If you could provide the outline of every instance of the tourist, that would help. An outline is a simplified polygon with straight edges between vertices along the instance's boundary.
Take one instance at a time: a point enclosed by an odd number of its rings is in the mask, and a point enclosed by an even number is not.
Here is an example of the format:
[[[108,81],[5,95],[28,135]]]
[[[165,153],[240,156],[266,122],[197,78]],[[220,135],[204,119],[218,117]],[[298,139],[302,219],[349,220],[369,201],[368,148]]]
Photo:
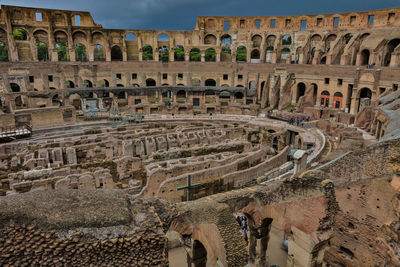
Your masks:
[[[309,122],[310,116],[308,114],[306,117],[306,121]]]
[[[302,121],[302,125],[300,126],[304,127],[304,122],[305,124],[304,118]]]
[[[297,126],[299,126],[300,122],[300,118],[301,117],[297,116]]]

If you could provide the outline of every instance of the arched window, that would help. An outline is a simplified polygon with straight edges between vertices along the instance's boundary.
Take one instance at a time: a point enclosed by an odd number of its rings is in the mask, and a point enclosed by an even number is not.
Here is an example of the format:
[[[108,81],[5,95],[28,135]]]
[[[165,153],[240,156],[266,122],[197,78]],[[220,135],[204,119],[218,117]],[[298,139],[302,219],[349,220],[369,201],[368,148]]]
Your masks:
[[[177,98],[186,98],[186,92],[183,90],[179,90],[177,93]]]
[[[21,29],[15,29],[13,32],[14,41],[15,40],[27,40],[27,34],[25,30]]]
[[[205,51],[205,61],[207,62],[211,62],[216,61],[216,54],[215,49],[211,48],[210,48]]]
[[[109,87],[109,81],[105,79],[103,79],[99,81],[98,84],[103,87]]]
[[[216,45],[217,38],[214,35],[210,34],[208,35],[204,38],[204,44],[209,45]]]
[[[384,66],[390,66],[391,58],[393,51],[394,53],[395,48],[399,46],[400,44],[400,39],[392,39],[387,45],[386,49],[387,49],[384,59]]]
[[[259,35],[254,35],[252,38],[252,43],[253,47],[260,47],[262,42],[262,37]]]
[[[232,39],[230,35],[226,34],[222,36],[221,39],[221,44],[225,46],[230,46],[232,42]]]
[[[306,85],[303,83],[299,83],[297,86],[297,92],[296,99],[296,103],[298,103],[300,97],[304,96],[305,95]]]
[[[75,44],[75,60],[78,61],[84,62],[87,61],[86,51],[86,47],[83,44],[79,43],[77,44]]]
[[[105,58],[103,46],[99,44],[96,44],[94,50],[94,61],[105,61]]]
[[[156,83],[154,79],[149,78],[149,79],[146,80],[146,86],[156,86]]]
[[[111,50],[111,60],[114,61],[122,61],[123,57],[122,56],[122,51],[120,47],[116,45],[117,46],[113,46]]]
[[[236,92],[234,95],[235,100],[242,100],[244,96],[242,92]]]
[[[75,85],[72,81],[68,80],[66,82],[66,87],[69,88],[75,88]]]
[[[174,60],[177,61],[184,61],[185,59],[185,52],[183,46],[179,45],[174,48]]]
[[[93,83],[89,80],[84,80],[83,84],[84,84],[85,87],[92,88],[93,87]]]
[[[369,63],[369,61],[370,53],[368,49],[364,49],[361,53],[361,63],[362,67],[364,65],[368,65]]]
[[[166,62],[170,61],[169,60],[169,51],[168,47],[164,46],[160,46],[162,47],[159,47],[159,61]]]
[[[144,45],[142,48],[142,59],[145,60],[153,60],[153,51],[151,46],[149,45]]]
[[[216,81],[213,79],[207,79],[205,82],[205,86],[216,86]]]
[[[339,92],[337,92],[334,94],[333,101],[333,108],[339,109],[342,108],[343,96],[343,94]]]
[[[292,39],[290,35],[284,35],[282,38],[282,45],[291,45],[292,43]]]
[[[321,106],[324,107],[329,107],[329,103],[330,93],[327,91],[323,91],[321,94]]]
[[[37,45],[38,60],[41,61],[49,61],[49,59],[48,48],[46,44],[42,42],[38,42]]]
[[[136,41],[137,39],[136,40],[136,35],[132,33],[128,33],[127,35],[126,33],[125,40],[128,41]]]
[[[165,42],[169,41],[169,38],[167,34],[162,33],[162,35],[161,33],[158,37],[158,42]]]
[[[0,41],[0,61],[4,62],[9,61],[8,52],[8,48],[6,44]]]
[[[196,48],[192,48],[189,54],[189,60],[192,61],[201,61],[201,54],[200,49]]]
[[[360,111],[363,107],[367,107],[371,105],[372,91],[368,88],[364,87],[366,88],[362,88],[359,92],[359,100],[358,111]]]
[[[247,51],[246,47],[242,46],[240,46],[237,48],[236,55],[236,61],[239,62],[246,62],[247,60]]]
[[[68,52],[67,47],[65,44],[66,43],[57,43],[56,45],[58,56],[58,60],[61,61],[67,61],[69,60],[68,56]]]
[[[20,86],[18,84],[14,83],[10,83],[10,87],[12,92],[20,92],[21,90],[20,91]]]
[[[254,49],[251,53],[251,62],[254,63],[259,63],[260,61],[260,53],[258,49]]]

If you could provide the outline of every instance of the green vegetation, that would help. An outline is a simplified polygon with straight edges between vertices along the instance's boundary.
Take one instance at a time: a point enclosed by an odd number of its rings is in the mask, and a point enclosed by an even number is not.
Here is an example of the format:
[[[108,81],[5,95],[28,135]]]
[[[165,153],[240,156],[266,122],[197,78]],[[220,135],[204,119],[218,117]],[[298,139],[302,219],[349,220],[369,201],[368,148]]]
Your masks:
[[[68,53],[66,45],[63,43],[57,43],[56,46],[57,47],[58,59],[60,61],[68,61]]]
[[[48,49],[46,44],[41,42],[39,42],[38,44],[37,42],[38,59],[40,61],[47,61],[49,60]]]
[[[76,44],[75,47],[75,59],[76,61],[80,61],[82,62],[87,61],[86,52],[86,47],[82,44]]]
[[[237,48],[236,60],[239,61],[245,61],[243,62],[247,61],[247,51],[245,47],[243,46],[241,46]]]
[[[15,40],[27,40],[27,36],[26,32],[22,29],[17,29],[13,31],[13,36]]]
[[[94,50],[94,60],[97,61],[105,61],[104,53],[103,48],[101,45],[96,45],[95,49]]]
[[[222,53],[227,54],[231,54],[231,48],[230,50],[229,46],[223,46],[222,49]]]
[[[168,62],[169,60],[169,51],[167,47],[163,46],[159,48],[159,60],[163,62]]]
[[[199,49],[198,48],[194,48],[190,51],[189,55],[190,61],[200,61],[201,59],[201,53]]]
[[[282,42],[283,45],[290,45],[292,43],[291,36],[289,35],[287,35],[283,37]]]
[[[205,53],[205,61],[209,62],[210,61],[215,61],[216,59],[216,51],[214,49],[210,48],[206,50]]]
[[[143,60],[153,60],[153,54],[152,47],[149,45],[144,45],[142,49],[142,56]]]
[[[8,54],[8,48],[6,44],[2,42],[0,42],[0,61],[9,61]]]
[[[174,60],[177,61],[184,61],[185,59],[185,55],[184,48],[182,46],[178,46],[174,48]]]

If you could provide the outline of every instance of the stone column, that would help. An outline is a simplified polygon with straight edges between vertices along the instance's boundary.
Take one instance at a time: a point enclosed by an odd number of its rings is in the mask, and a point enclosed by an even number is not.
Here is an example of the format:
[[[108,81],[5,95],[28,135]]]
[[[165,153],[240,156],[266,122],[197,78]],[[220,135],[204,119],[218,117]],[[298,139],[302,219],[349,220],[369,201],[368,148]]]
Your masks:
[[[205,51],[203,51],[205,50],[201,51],[201,62],[205,62]]]

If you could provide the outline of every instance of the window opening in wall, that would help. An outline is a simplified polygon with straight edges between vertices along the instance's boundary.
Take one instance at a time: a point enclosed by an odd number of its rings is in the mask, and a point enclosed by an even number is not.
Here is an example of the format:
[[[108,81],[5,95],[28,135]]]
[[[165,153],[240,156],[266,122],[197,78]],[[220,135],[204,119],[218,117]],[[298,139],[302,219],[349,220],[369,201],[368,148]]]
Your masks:
[[[242,20],[241,18],[240,23],[240,27],[244,27],[245,25],[245,20]]]
[[[275,19],[271,19],[270,22],[270,28],[275,28],[276,26],[276,20]]]
[[[306,31],[307,27],[307,20],[301,20],[301,31]]]
[[[343,79],[338,79],[338,86],[341,86],[343,83]]]
[[[329,84],[330,80],[330,78],[325,78],[325,84]]]
[[[230,22],[228,21],[224,21],[224,31],[229,31],[230,27]]]
[[[374,23],[374,15],[369,15],[368,18],[368,23],[369,25],[373,25]]]
[[[286,19],[285,22],[285,27],[286,27],[290,26],[291,22],[291,19]]]
[[[42,22],[42,13],[40,12],[36,12],[35,16],[36,14],[36,21],[41,22]]]
[[[238,74],[240,75],[238,75],[238,80],[242,80],[243,79],[243,75]]]
[[[178,79],[183,79],[183,73],[178,73]]]
[[[388,16],[388,23],[390,23],[394,22],[395,17],[395,13],[389,13]]]
[[[228,74],[223,74],[223,80],[228,80]]]
[[[29,76],[29,81],[30,83],[34,83],[34,76]]]
[[[163,73],[162,76],[163,79],[167,79],[168,77],[169,76],[165,73]]]
[[[81,26],[81,19],[80,15],[76,15],[74,16],[75,22],[75,26]]]
[[[48,80],[49,82],[53,82],[53,75],[48,75]]]
[[[356,16],[351,16],[350,19],[350,25],[354,25],[356,21]]]
[[[386,88],[382,87],[379,88],[379,93],[380,95],[384,93],[386,90]]]
[[[137,79],[137,73],[132,73],[132,79]]]
[[[339,17],[334,17],[334,27],[338,27],[339,25],[340,20]]]
[[[317,18],[317,26],[321,26],[323,19],[321,18]]]
[[[122,79],[122,74],[118,73],[117,75],[116,73],[116,78],[118,79]]]
[[[256,21],[255,19],[255,24],[256,28],[260,28],[261,26],[261,22],[258,18]]]
[[[393,91],[397,91],[398,89],[398,84],[393,84]]]
[[[141,104],[141,99],[135,99],[135,105]]]

